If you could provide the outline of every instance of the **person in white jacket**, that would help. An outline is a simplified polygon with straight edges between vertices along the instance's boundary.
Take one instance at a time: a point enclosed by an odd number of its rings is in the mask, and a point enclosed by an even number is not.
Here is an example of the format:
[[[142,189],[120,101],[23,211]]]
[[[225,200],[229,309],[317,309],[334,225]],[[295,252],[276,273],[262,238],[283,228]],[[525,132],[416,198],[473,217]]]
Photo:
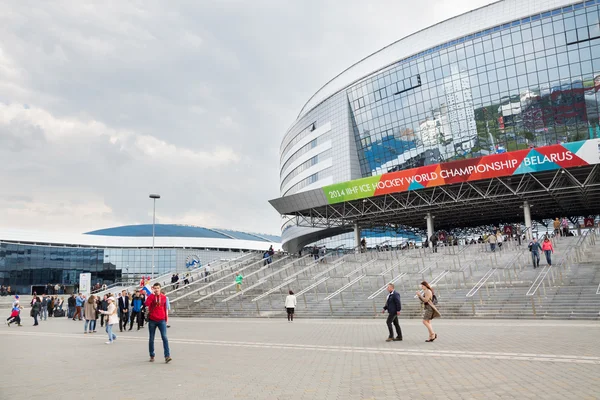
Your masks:
[[[119,324],[119,318],[117,315],[117,308],[115,304],[115,298],[110,296],[107,300],[108,302],[107,311],[100,310],[100,314],[101,313],[108,316],[106,327],[106,331],[109,339],[105,344],[112,344],[113,341],[117,339],[117,336],[112,332],[112,328],[114,324]]]
[[[292,290],[291,291],[290,289],[289,294],[286,298],[285,303],[285,307],[287,311],[287,314],[288,322],[293,322],[294,313],[297,302],[296,296],[294,294]]]

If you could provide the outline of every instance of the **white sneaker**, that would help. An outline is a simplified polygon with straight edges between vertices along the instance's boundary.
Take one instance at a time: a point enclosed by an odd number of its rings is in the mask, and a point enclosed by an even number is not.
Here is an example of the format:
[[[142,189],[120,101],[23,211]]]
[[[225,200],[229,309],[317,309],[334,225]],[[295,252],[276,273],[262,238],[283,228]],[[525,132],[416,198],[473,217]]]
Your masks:
[[[108,345],[112,344],[112,342],[111,341],[107,341],[107,342],[104,343]]]

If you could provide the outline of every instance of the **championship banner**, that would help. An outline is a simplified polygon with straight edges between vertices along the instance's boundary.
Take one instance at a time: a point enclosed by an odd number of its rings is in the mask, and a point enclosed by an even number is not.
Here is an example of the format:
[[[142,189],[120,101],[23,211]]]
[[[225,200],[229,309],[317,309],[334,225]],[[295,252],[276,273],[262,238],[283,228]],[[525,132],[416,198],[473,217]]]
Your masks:
[[[600,164],[600,138],[583,141],[559,144],[490,155],[481,157],[430,165],[326,186],[323,190],[329,204],[334,204],[359,199],[387,194],[403,192],[450,184],[532,173],[581,166]]]

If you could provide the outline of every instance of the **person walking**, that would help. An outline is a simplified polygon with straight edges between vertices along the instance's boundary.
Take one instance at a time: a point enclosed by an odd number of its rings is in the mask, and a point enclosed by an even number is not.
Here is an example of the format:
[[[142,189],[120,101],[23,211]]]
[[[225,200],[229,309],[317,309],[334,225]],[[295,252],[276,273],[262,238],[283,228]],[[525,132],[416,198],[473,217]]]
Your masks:
[[[137,325],[137,330],[140,330],[141,324],[142,315],[141,313],[143,305],[143,301],[140,295],[139,290],[136,290],[131,304],[132,310],[130,321],[130,325],[129,329],[131,332],[134,322],[134,318]]]
[[[502,247],[504,239],[502,234],[499,230],[496,234],[496,239],[499,252],[500,251],[502,250]]]
[[[561,232],[561,223],[558,217],[557,216],[553,222],[554,234],[556,236],[560,236]]]
[[[540,252],[542,248],[539,243],[538,244],[537,238],[533,238],[533,239],[529,244],[528,246],[531,253],[533,264],[535,270],[538,266],[539,268],[540,256]]]
[[[85,319],[84,330],[84,334],[88,334],[88,326],[90,333],[96,332],[96,313],[97,309],[96,300],[96,296],[92,295],[87,299],[84,305],[84,315]]]
[[[20,312],[21,308],[18,301],[14,304],[10,315],[8,319],[7,317],[7,326],[10,327],[11,323],[15,323],[16,322],[18,326],[23,326],[21,325]]]
[[[241,273],[242,272],[238,272],[235,278],[236,290],[236,292],[240,292],[242,289],[243,277]]]
[[[423,318],[423,323],[428,330],[429,334],[429,339],[425,342],[432,342],[437,339],[437,334],[433,330],[431,323],[432,319],[440,317],[441,315],[435,306],[437,303],[437,299],[435,295],[434,291],[430,285],[424,280],[421,284],[421,290],[423,291],[423,295],[419,290],[416,293],[418,297],[424,305]]]
[[[436,233],[433,233],[430,238],[431,245],[432,247],[432,251],[433,253],[437,253],[438,249],[437,250],[438,244],[438,237]]]
[[[118,307],[120,314],[119,322],[119,326],[120,332],[123,332],[123,326],[125,326],[125,330],[126,329],[128,318],[129,302],[129,298],[127,295],[125,290],[123,290],[121,296],[118,301]]]
[[[38,320],[38,315],[40,311],[41,303],[41,301],[39,297],[35,297],[32,299],[30,315],[34,320],[34,325],[32,326],[37,326],[39,325]]]
[[[82,313],[82,308],[85,302],[85,296],[80,293],[79,294],[75,299],[76,307],[76,311],[73,317],[73,320],[76,320],[77,318],[81,321],[83,316]]]
[[[401,310],[401,301],[399,293],[395,289],[395,284],[389,283],[387,287],[388,293],[386,303],[383,308],[382,313],[386,311],[388,312],[388,316],[386,322],[388,328],[389,334],[388,339],[387,337],[386,342],[395,341],[403,341],[402,332],[398,320]],[[394,339],[394,333],[392,327],[392,323],[396,330],[397,335]]]
[[[163,344],[165,363],[169,363],[172,359],[170,355],[169,345],[167,335],[167,324],[168,320],[167,299],[165,295],[161,293],[161,286],[159,283],[155,283],[152,287],[152,293],[148,297],[145,304],[148,309],[149,348],[150,362],[154,362],[155,356],[154,342],[156,330],[158,327]]]
[[[567,237],[569,229],[569,222],[567,218],[565,217],[564,216],[561,222],[562,234],[563,237]]]
[[[204,271],[204,281],[207,282],[209,281],[209,277],[211,273],[211,268],[210,264],[207,264]]]
[[[289,290],[289,293],[285,300],[285,307],[287,311],[287,318],[289,322],[293,322],[295,308],[297,304],[297,299],[292,290]]]
[[[106,332],[108,335],[109,340],[105,344],[111,344],[117,339],[117,335],[112,332],[113,326],[114,325],[119,322],[119,318],[117,315],[117,307],[115,304],[115,300],[112,296],[107,299],[108,303],[107,309],[106,311],[102,310],[100,311],[102,315],[107,315],[108,319],[106,325]]]
[[[495,252],[496,247],[497,237],[495,233],[493,233],[488,236],[487,240],[490,246],[490,250],[493,252]]]
[[[108,307],[108,298],[109,296],[105,294],[102,299],[99,306],[98,310],[100,314],[101,323],[101,327],[104,327],[104,324],[105,318],[108,324],[108,316],[101,312],[103,311],[107,311]]]
[[[55,305],[57,301],[57,297],[55,296],[50,296],[49,300],[48,298],[47,308],[47,312],[48,316],[53,317],[54,309]]]
[[[543,242],[542,243],[541,248],[545,255],[545,256],[548,266],[552,266],[552,264],[551,255],[554,251],[552,243],[548,237],[546,236]],[[539,266],[539,262],[538,260],[538,264]]]
[[[73,293],[68,299],[68,304],[67,317],[70,318],[74,318],[76,307],[76,301],[75,296]]]
[[[43,294],[42,296],[40,308],[40,321],[45,320],[43,321],[47,320],[48,313],[48,309],[49,297],[47,294]]]

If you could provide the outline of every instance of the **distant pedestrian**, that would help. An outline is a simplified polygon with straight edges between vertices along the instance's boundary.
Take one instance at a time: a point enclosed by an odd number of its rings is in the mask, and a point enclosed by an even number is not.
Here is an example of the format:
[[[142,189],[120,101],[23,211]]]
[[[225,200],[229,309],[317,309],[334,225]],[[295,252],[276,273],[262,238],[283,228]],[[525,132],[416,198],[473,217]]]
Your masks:
[[[123,330],[123,325],[126,328],[128,320],[128,311],[130,307],[129,298],[126,291],[123,289],[121,296],[118,301],[118,308],[120,313],[119,324],[119,328],[121,333]]]
[[[48,298],[47,308],[47,312],[48,316],[53,317],[54,309],[57,297],[55,296],[50,296],[49,300]]]
[[[107,299],[108,302],[107,311],[101,310],[101,314],[107,315],[108,319],[106,325],[106,332],[109,340],[105,344],[111,344],[117,339],[117,335],[112,332],[113,326],[119,322],[119,318],[117,314],[117,307],[115,304],[115,300],[112,296]]]
[[[184,278],[184,285],[188,285],[190,283],[189,280],[190,275],[191,274],[187,273]]]
[[[540,252],[542,248],[539,243],[538,244],[537,238],[533,238],[533,240],[529,243],[528,248],[531,253],[534,270],[538,267],[539,267],[540,257]]]
[[[76,311],[74,317],[73,315],[73,320],[74,320],[78,318],[81,322],[83,316],[82,313],[82,308],[84,305],[85,301],[85,297],[82,293],[78,293],[80,294],[75,298],[76,307]]]
[[[7,324],[10,328],[10,324],[16,322],[18,326],[23,326],[21,325],[20,312],[21,308],[18,301],[12,307],[10,316],[7,319]]]
[[[496,235],[496,237],[497,245],[500,252],[502,249],[503,242],[504,240],[503,236],[501,232],[497,232]]]
[[[148,319],[149,341],[149,348],[150,362],[154,362],[155,358],[154,342],[156,330],[158,328],[162,338],[165,361],[167,363],[171,362],[170,352],[167,335],[168,309],[167,311],[167,299],[165,295],[161,293],[161,286],[159,283],[155,283],[152,287],[153,293],[148,296],[145,304],[149,311]]]
[[[205,282],[208,282],[210,280],[209,277],[211,273],[211,268],[210,264],[207,264],[204,271],[204,278]]]
[[[493,233],[488,236],[487,240],[490,246],[490,250],[493,252],[495,252],[497,240],[497,237],[495,233]]]
[[[401,301],[399,293],[395,289],[395,284],[389,283],[387,287],[388,294],[386,302],[381,313],[388,312],[388,316],[386,322],[388,328],[389,334],[388,339],[386,339],[386,342],[395,341],[403,341],[402,332],[399,323],[398,319],[400,315],[401,309]],[[394,330],[393,332],[392,323],[395,328],[397,335],[394,339]]]
[[[40,311],[41,303],[41,301],[39,297],[34,297],[32,300],[31,304],[31,308],[30,315],[34,320],[34,325],[32,326],[37,326],[39,325],[38,320],[38,315]]]
[[[548,266],[552,266],[552,264],[551,255],[554,251],[552,243],[548,237],[546,236],[543,242],[542,243],[541,248],[545,255],[545,256]]]
[[[563,237],[567,237],[568,236],[569,228],[569,223],[567,218],[565,217],[564,216],[561,222],[562,234]]]
[[[132,312],[131,314],[129,331],[133,329],[134,319],[137,325],[137,330],[140,330],[141,326],[143,301],[141,296],[138,290],[136,290],[131,303]]]
[[[429,334],[429,339],[425,342],[432,342],[437,338],[437,334],[433,330],[431,323],[431,319],[437,318],[441,316],[435,305],[437,304],[437,299],[435,295],[434,291],[429,284],[425,281],[421,282],[421,287],[423,294],[417,290],[416,294],[424,305],[423,318],[423,323],[428,330]]]
[[[107,311],[108,309],[108,298],[109,296],[105,294],[100,302],[100,306],[99,306],[98,310],[100,314],[101,323],[101,327],[104,327],[104,322],[106,318],[106,320],[108,325],[108,322],[109,316],[101,312],[103,311]]]
[[[438,249],[438,235],[435,233],[431,235],[430,239],[432,250],[432,252],[437,253]]]
[[[49,297],[47,294],[43,294],[42,296],[40,308],[40,321],[45,320],[43,321],[47,320],[48,315],[48,311]]]
[[[561,223],[558,217],[557,216],[553,222],[553,224],[554,232],[555,236],[560,236],[561,230]]]
[[[97,312],[96,297],[92,294],[87,300],[84,306],[84,313],[85,319],[84,330],[84,334],[88,334],[88,326],[90,333],[96,332],[96,310]]]
[[[292,290],[289,290],[289,294],[286,298],[285,303],[285,307],[287,311],[287,317],[289,322],[293,322],[294,314],[295,309],[297,304],[297,299]]]
[[[238,272],[235,278],[236,290],[236,292],[240,292],[242,290],[243,278],[241,272]]]
[[[67,317],[69,318],[73,318],[74,320],[74,316],[76,311],[76,299],[74,294],[70,294],[72,295],[68,298],[68,304]]]

